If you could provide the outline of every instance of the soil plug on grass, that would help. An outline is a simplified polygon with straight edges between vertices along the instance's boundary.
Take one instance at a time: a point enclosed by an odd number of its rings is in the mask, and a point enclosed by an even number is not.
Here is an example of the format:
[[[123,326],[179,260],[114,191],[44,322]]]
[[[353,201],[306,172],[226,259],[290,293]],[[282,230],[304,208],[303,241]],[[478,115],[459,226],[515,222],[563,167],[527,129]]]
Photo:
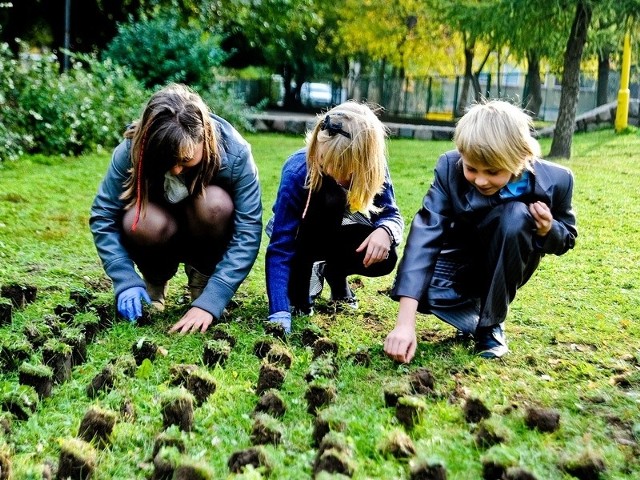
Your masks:
[[[536,476],[524,469],[520,467],[509,467],[502,478],[502,480],[537,480]]]
[[[302,345],[305,346],[311,347],[315,341],[323,336],[323,332],[316,326],[308,326],[303,329],[300,336]]]
[[[102,330],[111,327],[113,324],[115,316],[115,305],[110,303],[92,303],[90,307],[90,311],[95,313],[98,317],[99,321],[99,329]]]
[[[596,480],[602,477],[606,470],[606,465],[604,459],[598,454],[592,451],[586,451],[579,456],[565,461],[560,466],[561,470],[580,480]]]
[[[54,376],[54,382],[59,384],[63,383],[71,378],[72,353],[73,353],[72,347],[55,339],[51,339],[44,343],[42,350],[43,362],[48,366],[52,368]]]
[[[314,421],[314,429],[312,435],[312,445],[317,448],[321,443],[325,436],[331,432],[342,432],[345,430],[346,426],[345,422],[339,417],[337,411],[330,407],[319,411],[318,411]]]
[[[314,342],[312,346],[313,355],[313,359],[315,359],[322,355],[331,354],[337,356],[338,352],[338,344],[332,340],[327,337],[321,337]]]
[[[29,359],[29,358],[33,352],[33,347],[23,335],[10,334],[5,337],[0,345],[0,360],[4,365],[3,372],[15,371],[21,363]]]
[[[531,429],[536,429],[541,432],[550,433],[555,431],[559,428],[560,420],[560,414],[556,410],[534,407],[530,407],[526,409],[525,418],[525,424]]]
[[[135,406],[132,400],[126,397],[122,402],[119,412],[121,417],[123,421],[132,423],[135,422],[136,416],[136,411]]]
[[[508,469],[517,465],[517,454],[499,445],[490,449],[485,456],[483,456],[481,460],[482,466],[482,478],[485,480],[503,480]]]
[[[390,455],[396,458],[409,458],[416,454],[416,450],[413,441],[405,432],[399,429],[395,429],[390,432],[379,446],[379,450],[385,455]]]
[[[194,403],[195,399],[191,393],[182,388],[165,391],[161,397],[161,407],[163,418],[163,425],[165,429],[172,425],[176,425],[182,430],[188,432],[192,430],[194,418]]]
[[[15,308],[22,308],[28,303],[35,301],[37,293],[37,288],[34,286],[21,285],[16,283],[4,285],[0,288],[0,296],[9,299]]]
[[[116,372],[117,373],[121,372],[125,375],[129,377],[134,377],[136,373],[137,369],[137,364],[136,360],[133,355],[127,354],[118,357],[111,360],[111,364],[113,365]]]
[[[335,400],[337,393],[332,381],[323,379],[319,379],[310,383],[305,394],[305,399],[307,402],[307,412],[314,415],[319,409]]]
[[[268,352],[265,358],[270,363],[281,367],[285,369],[290,369],[292,362],[292,355],[285,347],[281,345],[275,344]]]
[[[12,430],[12,417],[10,413],[4,412],[0,412],[0,436],[4,435],[6,437],[10,435]]]
[[[183,457],[179,465],[175,469],[172,480],[211,480],[215,478],[214,474],[210,467],[203,461],[198,461]]]
[[[235,347],[237,341],[235,337],[227,332],[223,327],[217,326],[211,331],[211,335],[212,339],[217,340],[223,340],[228,342],[231,348]]]
[[[263,339],[257,341],[254,345],[253,350],[254,354],[261,360],[265,358],[275,343],[273,339]]]
[[[321,472],[344,475],[351,477],[355,469],[355,463],[353,459],[353,447],[342,433],[336,432],[329,432],[323,439],[318,449],[316,457],[314,461],[313,470],[315,477]]]
[[[325,378],[326,379],[335,378],[339,372],[335,362],[335,357],[332,355],[322,355],[312,361],[309,368],[309,372],[305,375],[305,379],[307,382],[311,382],[317,379]]]
[[[176,364],[171,366],[170,367],[169,372],[170,378],[169,383],[173,386],[186,386],[187,380],[189,376],[193,373],[198,370],[198,366],[194,364]]]
[[[286,333],[284,327],[278,323],[272,322],[266,322],[264,325],[265,334],[281,340],[286,342]]]
[[[153,342],[142,337],[137,342],[133,344],[132,349],[132,353],[135,360],[137,366],[140,366],[145,359],[149,359],[152,363],[156,357],[158,352],[158,348],[157,344]]]
[[[276,390],[270,390],[263,393],[260,397],[254,409],[254,413],[265,413],[277,418],[283,417],[286,411],[286,406],[283,400]]]
[[[397,405],[398,399],[404,396],[410,395],[411,389],[410,385],[407,381],[403,380],[397,380],[389,383],[390,384],[385,385],[383,390],[384,402],[386,407],[394,407]]]
[[[72,350],[71,366],[73,367],[81,364],[85,362],[87,357],[87,351],[86,338],[83,332],[77,328],[68,328],[63,330],[60,340],[70,346]]]
[[[410,467],[410,480],[447,480],[447,472],[445,466],[439,462],[432,462],[425,460],[419,460],[412,463]]]
[[[218,364],[222,367],[226,362],[232,349],[230,344],[225,340],[209,340],[205,342],[203,354],[203,364],[212,368]]]
[[[505,442],[508,438],[508,434],[506,430],[488,421],[483,420],[478,425],[478,427],[475,433],[475,437],[476,445],[481,448],[489,448],[495,445]]]
[[[228,467],[230,472],[238,474],[243,472],[246,466],[250,465],[256,469],[261,468],[267,473],[272,469],[271,462],[268,456],[266,450],[261,446],[254,447],[234,452],[228,460]]]
[[[38,404],[38,396],[32,387],[22,385],[5,394],[0,401],[0,409],[9,412],[18,420],[22,421],[26,420],[36,411]]]
[[[42,319],[42,323],[50,328],[53,336],[57,337],[60,336],[62,330],[66,325],[62,322],[60,318],[55,315],[51,314],[45,314]]]
[[[12,321],[13,309],[12,303],[5,301],[0,301],[0,326],[4,326],[11,325]]]
[[[48,397],[51,395],[53,383],[53,373],[52,369],[45,365],[36,365],[24,362],[19,368],[19,383],[22,385],[27,385],[33,387],[40,399]]]
[[[81,422],[78,433],[78,437],[88,442],[94,442],[101,447],[107,447],[110,443],[110,437],[117,419],[117,414],[92,405],[86,412]]]
[[[187,377],[186,385],[186,389],[194,395],[196,406],[200,406],[216,391],[217,385],[213,376],[206,371],[198,370]]]
[[[95,296],[90,290],[81,288],[71,290],[69,295],[69,299],[77,305],[80,309],[85,310],[93,300]]]
[[[0,480],[10,480],[12,477],[12,467],[11,452],[10,448],[6,445],[0,445]]]
[[[409,381],[411,388],[413,393],[419,395],[430,395],[434,393],[435,377],[429,369],[425,368],[419,368],[411,374]]]
[[[79,313],[79,310],[77,305],[69,303],[65,304],[59,304],[54,307],[54,312],[65,324],[69,325],[73,320],[75,315]]]
[[[396,407],[396,411],[395,413],[396,417],[406,428],[411,429],[417,424],[421,422],[423,413],[426,408],[426,405],[422,399],[414,396],[404,396],[399,398]]]
[[[152,454],[152,458],[156,457],[163,447],[172,447],[178,450],[179,453],[184,454],[186,451],[186,446],[180,431],[177,427],[170,427],[156,437]]]
[[[154,470],[150,480],[172,480],[174,477],[175,470],[182,456],[181,452],[174,447],[170,446],[163,446],[153,458]]]
[[[36,349],[44,345],[46,341],[54,336],[52,328],[45,323],[34,321],[29,321],[23,327],[23,333],[26,338],[33,346]]]
[[[260,413],[255,415],[250,437],[253,445],[263,445],[270,444],[276,446],[280,444],[282,436],[282,427],[276,419],[264,413]]]
[[[484,419],[491,417],[491,412],[484,404],[480,399],[471,397],[467,399],[463,407],[463,412],[465,420],[469,423],[477,423]]]
[[[369,367],[371,363],[371,357],[368,351],[364,350],[360,350],[350,353],[346,358],[355,365],[357,365],[365,367]]]
[[[260,395],[270,389],[280,389],[285,380],[286,372],[281,368],[264,361],[263,362],[260,369],[256,390],[256,394]]]
[[[96,314],[92,312],[84,312],[79,314],[74,317],[73,326],[79,329],[84,333],[86,342],[89,344],[93,341],[100,330],[100,320]]]
[[[108,392],[114,387],[115,381],[115,370],[113,364],[107,364],[102,370],[102,371],[95,376],[87,387],[86,392],[88,397],[93,399],[102,392]]]
[[[82,480],[89,479],[93,474],[95,470],[97,456],[96,451],[89,443],[77,438],[69,438],[61,441],[59,463],[58,471],[56,479],[61,480]]]

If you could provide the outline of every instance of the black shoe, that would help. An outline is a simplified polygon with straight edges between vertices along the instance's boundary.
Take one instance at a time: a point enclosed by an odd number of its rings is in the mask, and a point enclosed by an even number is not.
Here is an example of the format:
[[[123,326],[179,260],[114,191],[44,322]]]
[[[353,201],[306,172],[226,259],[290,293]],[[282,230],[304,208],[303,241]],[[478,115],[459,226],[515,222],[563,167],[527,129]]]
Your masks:
[[[350,296],[346,297],[332,300],[334,304],[336,311],[340,312],[349,311],[357,311],[359,307],[358,302],[355,296]]]
[[[499,358],[505,355],[509,351],[507,345],[506,338],[501,324],[497,324],[489,327],[478,327],[475,334],[476,348],[479,356],[489,359]]]
[[[313,316],[314,312],[313,305],[311,304],[307,304],[309,305],[299,306],[293,306],[291,310],[291,315],[296,317],[299,316]]]
[[[454,338],[456,342],[465,343],[474,340],[474,336],[473,334],[469,332],[465,332],[461,330],[456,330],[455,337],[456,338]]]

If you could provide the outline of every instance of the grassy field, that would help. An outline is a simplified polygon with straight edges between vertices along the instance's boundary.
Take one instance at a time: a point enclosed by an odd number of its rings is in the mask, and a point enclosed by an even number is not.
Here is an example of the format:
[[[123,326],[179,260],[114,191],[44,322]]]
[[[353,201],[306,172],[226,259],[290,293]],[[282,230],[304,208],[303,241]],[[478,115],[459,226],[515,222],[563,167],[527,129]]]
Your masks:
[[[194,410],[193,428],[188,433],[171,426],[164,434],[184,445],[184,453],[164,449],[172,463],[200,468],[200,474],[181,478],[312,478],[318,450],[312,439],[319,419],[328,419],[336,438],[345,444],[341,466],[358,479],[406,479],[422,465],[440,465],[451,479],[499,478],[488,475],[491,464],[510,469],[512,479],[519,468],[543,479],[595,478],[640,479],[640,137],[637,132],[620,136],[606,130],[575,136],[573,159],[561,162],[573,170],[576,180],[574,199],[579,231],[576,248],[561,257],[547,256],[530,282],[520,290],[505,325],[512,353],[497,362],[475,357],[472,345],[453,341],[453,329],[431,316],[418,317],[419,350],[411,365],[396,365],[382,354],[382,341],[395,322],[396,304],[383,294],[393,279],[351,278],[361,304],[358,313],[320,313],[294,324],[294,332],[283,345],[293,361],[278,392],[287,409],[283,417],[266,421],[281,434],[281,443],[262,447],[269,466],[232,474],[227,463],[234,453],[251,447],[261,359],[253,352],[257,341],[279,342],[265,333],[263,322],[267,313],[264,273],[265,238],[253,271],[235,296],[236,306],[216,329],[237,339],[225,364],[209,368],[203,362],[203,349],[212,334],[181,337],[165,333],[184,311],[185,277],[182,272],[170,282],[168,310],[151,325],[135,326],[121,320],[100,331],[87,348],[86,361],[74,367],[70,379],[53,386],[51,396],[36,402],[31,387],[19,386],[17,347],[24,344],[29,327],[42,326],[53,312],[72,307],[72,292],[92,292],[95,306],[113,302],[110,283],[102,271],[88,227],[89,207],[109,160],[109,152],[77,158],[32,157],[0,165],[0,285],[23,284],[37,287],[36,301],[13,311],[13,323],[1,326],[0,425],[0,479],[10,461],[14,479],[39,478],[59,461],[61,449],[67,451],[90,407],[98,407],[116,420],[106,446],[94,441],[85,456],[95,456],[95,479],[144,479],[159,471],[152,458],[156,438],[164,430],[162,409],[168,395],[178,390],[171,366],[192,363],[217,383],[216,392]],[[434,162],[452,143],[390,140],[390,167],[400,208],[408,225],[431,181]],[[283,160],[302,144],[302,137],[249,134],[263,187],[264,221],[269,220]],[[302,331],[311,325],[338,344],[337,374],[317,377],[312,384],[335,388],[335,399],[317,416],[307,411],[308,375],[322,369],[310,348],[303,345]],[[384,392],[404,387],[420,367],[433,373],[433,390],[416,398],[423,409],[417,424],[410,429],[397,420],[395,407],[385,407]],[[129,372],[125,366],[135,344],[153,341],[162,353]],[[547,433],[527,425],[531,408],[547,409],[559,415],[559,428]],[[98,373],[115,361],[114,386],[90,398],[86,389]],[[481,421],[467,419],[473,402],[482,402],[490,416]],[[392,452],[402,438],[412,444],[416,453],[400,459]],[[42,347],[30,347],[24,360],[37,366],[43,362]],[[370,366],[361,365],[349,356],[357,351],[369,354]],[[125,403],[134,406],[135,419],[120,412]],[[85,320],[95,316],[91,310],[75,315]]]

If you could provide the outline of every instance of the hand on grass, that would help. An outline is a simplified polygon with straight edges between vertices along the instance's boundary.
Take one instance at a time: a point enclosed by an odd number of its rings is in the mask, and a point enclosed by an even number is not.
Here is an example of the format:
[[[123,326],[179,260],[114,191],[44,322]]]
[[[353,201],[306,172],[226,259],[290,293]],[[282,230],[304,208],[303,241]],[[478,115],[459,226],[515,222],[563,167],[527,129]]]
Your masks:
[[[387,336],[384,342],[384,350],[387,355],[394,360],[399,362],[408,363],[412,360],[415,354],[417,345],[417,338],[414,328],[403,326],[396,326]]]
[[[199,330],[202,334],[206,331],[213,320],[213,315],[208,312],[197,307],[192,307],[187,312],[169,331],[169,333],[178,332],[182,334],[189,332],[194,333]]]
[[[119,294],[117,300],[117,309],[120,315],[130,321],[133,322],[143,315],[142,300],[149,304],[150,304],[151,300],[145,288],[141,287],[130,287]]]

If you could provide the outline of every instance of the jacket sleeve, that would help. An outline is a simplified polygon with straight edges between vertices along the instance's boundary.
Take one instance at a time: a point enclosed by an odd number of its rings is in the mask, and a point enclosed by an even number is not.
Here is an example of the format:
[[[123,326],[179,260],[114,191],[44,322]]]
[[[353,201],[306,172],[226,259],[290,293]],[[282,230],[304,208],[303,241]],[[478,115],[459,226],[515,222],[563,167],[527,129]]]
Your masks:
[[[287,162],[283,168],[279,187],[273,209],[273,229],[265,257],[267,294],[269,301],[269,314],[283,311],[289,312],[290,306],[288,295],[288,287],[292,260],[294,255],[296,238],[308,192],[304,187],[306,172],[304,153],[300,153]]]
[[[421,207],[412,220],[404,251],[391,292],[391,297],[397,300],[401,297],[409,297],[419,301],[426,296],[426,292],[431,281],[437,257],[441,250],[444,237],[445,230],[450,223],[449,219],[452,213],[449,188],[450,176],[454,174],[455,165],[447,159],[447,155],[441,155],[436,166],[434,180],[425,196]]]
[[[387,169],[385,181],[382,192],[378,194],[374,202],[376,206],[381,207],[382,211],[378,214],[374,220],[374,225],[376,228],[383,225],[389,228],[393,236],[393,246],[397,246],[403,241],[404,225],[404,220],[400,213],[399,209],[396,203],[394,190],[388,169]]]
[[[562,255],[575,246],[575,241],[578,234],[576,226],[576,217],[572,205],[572,198],[574,181],[574,177],[570,170],[556,166],[555,181],[555,185],[551,197],[550,207],[553,218],[553,223],[550,232],[544,237],[539,245],[541,253],[548,254]]]
[[[248,143],[235,131],[230,132],[226,142],[228,148],[226,152],[227,162],[226,168],[230,168],[227,187],[234,204],[233,233],[225,253],[217,265],[202,295],[191,304],[208,312],[218,319],[231,298],[248,275],[257,257],[261,241],[262,229],[262,214],[261,191],[257,169]],[[228,125],[224,130],[230,130]]]
[[[120,198],[125,180],[129,177],[129,169],[131,165],[129,157],[129,141],[124,141],[115,149],[106,174],[99,186],[98,191],[91,208],[89,224],[97,251],[106,273],[112,280],[116,298],[123,291],[134,286],[145,287],[144,282],[135,270],[133,263],[121,242],[122,222],[124,211],[124,204]]]

